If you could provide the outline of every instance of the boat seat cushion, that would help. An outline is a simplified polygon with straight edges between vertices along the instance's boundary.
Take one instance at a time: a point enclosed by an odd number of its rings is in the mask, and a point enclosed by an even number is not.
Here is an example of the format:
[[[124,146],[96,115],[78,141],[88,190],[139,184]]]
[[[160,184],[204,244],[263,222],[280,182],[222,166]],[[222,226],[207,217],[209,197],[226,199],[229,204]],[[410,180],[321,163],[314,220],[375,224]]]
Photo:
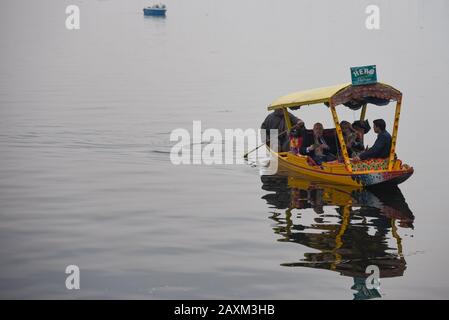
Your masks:
[[[363,171],[376,170],[386,170],[388,169],[388,165],[389,159],[387,158],[371,158],[373,159],[369,159],[361,161],[353,161],[352,164],[352,168],[353,172]]]

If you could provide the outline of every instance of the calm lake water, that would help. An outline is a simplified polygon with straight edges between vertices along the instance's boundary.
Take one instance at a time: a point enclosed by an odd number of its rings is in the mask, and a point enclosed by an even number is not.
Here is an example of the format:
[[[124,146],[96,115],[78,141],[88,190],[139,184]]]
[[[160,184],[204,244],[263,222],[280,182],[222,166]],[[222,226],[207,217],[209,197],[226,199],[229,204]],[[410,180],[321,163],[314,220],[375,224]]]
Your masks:
[[[142,10],[148,1],[7,0],[0,3],[0,298],[125,298],[162,299],[169,298],[358,299],[380,297],[384,299],[449,298],[449,279],[447,275],[449,236],[447,142],[449,67],[449,2],[444,0],[376,1],[380,8],[381,30],[372,31],[365,29],[366,7],[372,1],[298,1],[290,0],[164,1],[168,8],[167,18],[143,17]],[[397,189],[356,192],[312,184],[297,178],[260,177],[259,168],[248,165],[171,165],[169,154],[173,142],[168,141],[171,131],[179,127],[192,131],[192,120],[200,120],[204,128],[258,128],[267,114],[266,106],[279,96],[294,91],[350,81],[349,66],[377,64],[379,80],[399,88],[404,95],[397,150],[399,157],[416,168],[414,175]],[[65,28],[65,8],[74,3],[81,9],[81,30],[70,31]],[[301,116],[309,127],[318,119],[330,127],[331,117],[324,107],[310,107]],[[372,264],[380,267],[381,285],[378,291],[364,288],[365,267]],[[81,290],[65,289],[65,267],[74,264],[81,269]],[[394,109],[373,106],[366,115],[371,120],[383,115],[390,126]],[[359,115],[348,111],[342,118],[352,121]]]

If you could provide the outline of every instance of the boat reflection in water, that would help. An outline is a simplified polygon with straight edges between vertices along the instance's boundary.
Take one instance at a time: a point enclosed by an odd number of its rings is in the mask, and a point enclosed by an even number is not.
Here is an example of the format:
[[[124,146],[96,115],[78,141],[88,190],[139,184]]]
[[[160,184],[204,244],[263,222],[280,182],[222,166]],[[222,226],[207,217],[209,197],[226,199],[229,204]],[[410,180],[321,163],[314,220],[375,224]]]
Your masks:
[[[365,282],[368,276],[366,270],[369,265],[378,266],[380,273],[380,279],[403,276],[407,264],[403,255],[402,240],[398,233],[398,228],[413,229],[414,217],[398,186],[366,189],[317,183],[300,177],[274,176],[262,176],[263,189],[271,192],[263,197],[269,204],[283,211],[274,213],[270,218],[276,222],[274,232],[282,237],[278,241],[293,242],[311,248],[313,252],[305,253],[303,258],[296,262],[285,262],[280,265],[288,267],[305,267],[332,270],[354,279],[354,285],[350,288],[356,291],[354,299],[368,299],[382,297],[378,289],[368,289]]]

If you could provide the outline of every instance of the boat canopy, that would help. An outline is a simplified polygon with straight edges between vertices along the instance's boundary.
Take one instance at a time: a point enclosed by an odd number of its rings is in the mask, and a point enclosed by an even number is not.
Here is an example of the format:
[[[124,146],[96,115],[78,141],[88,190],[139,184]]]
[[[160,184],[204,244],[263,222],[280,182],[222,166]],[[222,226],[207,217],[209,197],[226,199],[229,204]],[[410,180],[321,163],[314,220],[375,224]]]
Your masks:
[[[368,103],[379,105],[386,105],[391,101],[400,101],[402,97],[402,93],[398,90],[387,84],[379,83],[355,86],[349,83],[313,89],[292,93],[279,98],[268,106],[268,110],[272,110],[289,108],[294,110],[299,108],[304,105],[324,103],[328,106],[334,106],[342,104],[351,109],[357,110]]]

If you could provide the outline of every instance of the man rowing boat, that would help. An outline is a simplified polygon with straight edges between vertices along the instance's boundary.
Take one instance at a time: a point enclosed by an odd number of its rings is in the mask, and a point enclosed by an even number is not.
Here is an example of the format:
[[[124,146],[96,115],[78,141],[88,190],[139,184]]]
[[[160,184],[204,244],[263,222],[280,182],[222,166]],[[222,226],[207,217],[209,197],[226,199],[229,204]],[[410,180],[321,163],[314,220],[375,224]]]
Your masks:
[[[270,129],[277,129],[279,134],[277,138],[278,138],[278,144],[279,152],[286,151],[290,150],[289,141],[289,137],[287,132],[287,128],[284,115],[283,110],[279,109],[268,115],[260,127],[266,131],[262,131],[262,140],[270,147],[270,142],[268,137],[270,137]],[[303,124],[303,121],[292,114],[293,113],[288,112],[292,125],[299,125]]]

